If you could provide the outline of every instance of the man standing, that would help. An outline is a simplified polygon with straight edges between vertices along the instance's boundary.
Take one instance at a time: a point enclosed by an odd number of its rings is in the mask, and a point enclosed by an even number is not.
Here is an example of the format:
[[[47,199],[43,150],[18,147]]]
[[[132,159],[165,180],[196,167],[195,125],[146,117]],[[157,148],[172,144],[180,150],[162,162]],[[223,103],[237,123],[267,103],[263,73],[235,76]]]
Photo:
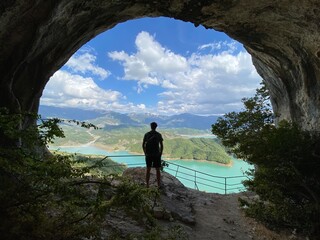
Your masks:
[[[151,130],[144,135],[142,146],[145,156],[146,164],[147,168],[146,175],[146,181],[147,187],[149,187],[149,183],[151,167],[157,168],[156,169],[156,171],[157,183],[159,189],[160,187],[161,182],[160,177],[161,157],[163,150],[163,140],[162,135],[158,132],[156,130],[157,126],[157,122],[153,122],[150,124]]]

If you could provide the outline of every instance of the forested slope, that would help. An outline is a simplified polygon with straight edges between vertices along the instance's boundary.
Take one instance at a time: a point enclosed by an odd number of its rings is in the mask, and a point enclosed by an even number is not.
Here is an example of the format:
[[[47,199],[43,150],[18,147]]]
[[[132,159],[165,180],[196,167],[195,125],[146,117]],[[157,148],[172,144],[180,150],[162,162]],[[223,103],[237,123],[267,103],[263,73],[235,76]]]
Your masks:
[[[176,138],[172,139],[165,139],[164,144],[164,157],[178,159],[186,159],[203,160],[212,161],[224,164],[228,164],[231,162],[231,158],[226,152],[224,148],[213,139],[209,138]],[[129,145],[129,150],[135,152],[142,153],[141,143],[136,143],[138,144]]]
[[[212,161],[225,164],[230,164],[231,158],[226,152],[224,147],[218,143],[216,139],[212,138],[190,137],[191,136],[207,134],[207,132],[194,129],[182,128],[184,129],[163,129],[161,130],[164,140],[164,156],[168,158],[181,159],[191,159]],[[141,145],[143,137],[145,132],[149,131],[149,129],[145,127],[121,127],[115,126],[102,129],[89,131],[85,129],[67,125],[62,126],[67,138],[56,140],[55,145],[78,145],[90,142],[104,146],[112,150],[126,150],[130,152],[143,153]],[[189,137],[183,136],[185,135],[189,135]]]

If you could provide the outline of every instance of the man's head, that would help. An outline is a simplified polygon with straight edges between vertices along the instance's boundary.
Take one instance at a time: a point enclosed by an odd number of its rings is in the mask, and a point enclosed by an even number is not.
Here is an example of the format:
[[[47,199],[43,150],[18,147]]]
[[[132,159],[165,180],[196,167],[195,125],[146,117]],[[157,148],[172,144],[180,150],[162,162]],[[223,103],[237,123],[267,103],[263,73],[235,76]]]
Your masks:
[[[157,123],[156,122],[152,122],[150,125],[152,130],[155,130],[157,127]]]

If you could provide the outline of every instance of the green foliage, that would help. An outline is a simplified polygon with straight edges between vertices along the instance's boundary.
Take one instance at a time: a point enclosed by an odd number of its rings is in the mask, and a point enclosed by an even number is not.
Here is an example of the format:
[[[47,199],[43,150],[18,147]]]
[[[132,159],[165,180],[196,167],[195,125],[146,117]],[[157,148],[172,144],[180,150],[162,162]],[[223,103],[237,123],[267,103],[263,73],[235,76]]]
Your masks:
[[[246,98],[242,99],[245,109],[240,112],[233,112],[225,114],[223,118],[222,117],[218,118],[217,122],[212,125],[212,133],[219,137],[221,140],[223,145],[230,149],[238,158],[250,160],[251,150],[254,145],[256,140],[260,137],[259,134],[264,130],[270,128],[274,128],[274,116],[270,105],[268,91],[264,85],[259,89],[257,90],[257,94],[251,98]]]
[[[212,132],[222,139],[223,144],[224,144],[235,153],[237,157],[246,159],[249,162],[255,164],[256,170],[248,173],[250,177],[244,183],[248,190],[252,191],[258,194],[259,198],[252,201],[242,201],[242,203],[248,206],[247,213],[252,216],[257,218],[273,227],[287,227],[298,230],[306,234],[313,234],[314,236],[319,233],[320,225],[320,181],[319,177],[320,169],[320,156],[319,152],[320,146],[320,135],[304,131],[294,124],[283,121],[276,127],[273,123],[273,116],[269,105],[264,104],[268,101],[268,93],[264,87],[259,90],[254,98],[244,99],[245,110],[241,112],[226,114],[224,118],[220,118],[212,127]]]
[[[101,234],[106,214],[111,208],[125,207],[130,210],[137,209],[142,212],[141,217],[146,215],[151,219],[145,200],[148,196],[148,192],[135,186],[127,187],[123,183],[117,188],[110,185],[115,177],[105,176],[99,172],[94,172],[96,168],[105,166],[105,159],[91,159],[89,164],[83,164],[87,159],[83,157],[74,158],[67,155],[51,154],[45,150],[45,146],[57,136],[63,137],[64,135],[58,124],[61,120],[44,120],[38,119],[40,125],[21,130],[21,123],[25,115],[21,114],[10,114],[4,110],[0,112],[0,132],[11,144],[5,147],[0,146],[0,234],[2,239],[59,239],[102,239]],[[78,123],[86,128],[92,126]],[[131,201],[124,200],[129,196]]]
[[[126,165],[117,163],[111,160],[111,159],[104,156],[94,155],[78,154],[80,153],[74,154],[73,154],[56,151],[52,151],[53,153],[67,156],[71,159],[73,168],[79,168],[86,169],[90,175],[102,177],[110,175],[110,174],[115,175],[121,175],[123,172],[127,167]]]
[[[138,220],[142,222],[144,217],[146,217],[151,225],[155,225],[155,221],[151,213],[152,206],[153,204],[159,196],[158,190],[154,188],[146,188],[128,179],[122,179],[121,184],[117,188],[115,193],[113,197],[109,200],[108,205],[116,207],[125,209],[127,213]]]
[[[120,236],[121,232],[114,232],[113,236],[109,239],[129,239],[136,240],[134,239],[149,240],[184,240],[188,239],[186,234],[181,227],[177,225],[165,230],[158,225],[152,214],[151,214],[156,202],[160,196],[157,188],[146,188],[129,179],[121,178],[121,183],[115,190],[112,196],[104,194],[100,194],[100,199],[103,203],[99,207],[104,209],[112,210],[114,208],[124,210],[128,216],[136,220],[142,226],[148,225],[147,230],[142,233],[127,234],[124,238]],[[119,180],[119,177],[115,177],[114,181]]]
[[[67,156],[39,153],[41,149],[45,150],[45,145],[56,136],[63,136],[61,129],[57,126],[58,120],[51,120],[43,121],[39,128],[36,126],[21,130],[19,126],[24,114],[12,115],[3,110],[0,115],[0,129],[7,139],[12,139],[15,143],[18,139],[20,144],[4,148],[1,145],[0,158],[0,232],[3,239],[77,239],[84,237],[95,236],[98,231],[99,219],[95,217],[97,209],[96,200],[97,196],[92,191],[85,182],[90,182],[87,169],[74,168],[71,159]],[[99,183],[94,186],[97,190],[108,182],[99,178]]]

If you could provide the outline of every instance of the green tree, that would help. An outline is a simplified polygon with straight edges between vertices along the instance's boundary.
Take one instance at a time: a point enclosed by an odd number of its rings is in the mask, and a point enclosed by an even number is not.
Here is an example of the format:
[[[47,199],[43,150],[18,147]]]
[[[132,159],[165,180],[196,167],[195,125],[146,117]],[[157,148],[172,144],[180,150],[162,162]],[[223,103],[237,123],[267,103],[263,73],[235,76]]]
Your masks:
[[[244,204],[248,206],[246,212],[273,227],[288,227],[313,236],[319,235],[320,223],[320,182],[319,178],[320,170],[320,138],[318,134],[304,131],[294,124],[284,121],[275,126],[274,121],[274,115],[270,106],[268,91],[263,84],[254,97],[243,99],[245,109],[239,113],[234,112],[226,114],[223,118],[219,118],[216,124],[212,125],[212,132],[221,139],[223,144],[229,148],[238,158],[242,158],[255,165],[255,170],[248,173],[249,177],[244,183],[247,189],[258,194],[259,198],[251,201],[240,201]]]
[[[242,101],[245,107],[243,111],[239,112],[230,112],[219,118],[216,123],[212,125],[212,133],[219,137],[223,145],[229,149],[239,158],[245,159],[250,162],[254,143],[259,139],[259,135],[266,129],[274,129],[274,116],[270,104],[268,91],[265,85],[263,83],[261,87],[257,92],[255,96],[251,98],[243,98]]]
[[[79,167],[79,164],[83,164],[83,158],[77,164],[67,155],[43,154],[43,148],[57,136],[63,137],[64,135],[58,124],[62,120],[54,119],[43,120],[35,116],[39,125],[23,129],[16,127],[24,117],[20,114],[10,114],[6,109],[0,109],[0,132],[15,144],[0,148],[0,239],[15,240],[23,239],[27,240],[40,239],[104,239],[100,236],[106,213],[113,207],[119,207],[130,210],[135,209],[141,211],[139,217],[150,217],[148,211],[147,200],[150,196],[154,197],[154,193],[136,184],[123,182],[118,188],[111,185],[112,177],[96,175],[91,171],[95,168],[103,166],[103,161],[95,161],[89,166]],[[126,204],[120,204],[125,200],[125,196],[130,196],[131,201]],[[72,121],[84,127],[90,127],[93,125]],[[39,154],[35,149],[40,148]]]

